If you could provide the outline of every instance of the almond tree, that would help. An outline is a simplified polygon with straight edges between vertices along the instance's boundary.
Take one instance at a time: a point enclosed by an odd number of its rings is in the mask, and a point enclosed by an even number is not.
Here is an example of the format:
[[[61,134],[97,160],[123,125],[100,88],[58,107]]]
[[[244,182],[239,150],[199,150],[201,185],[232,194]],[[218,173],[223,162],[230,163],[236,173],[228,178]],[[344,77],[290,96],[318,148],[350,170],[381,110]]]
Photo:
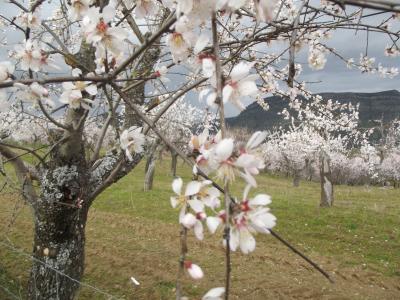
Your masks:
[[[234,138],[226,136],[224,106],[232,104],[242,110],[244,97],[252,97],[259,102],[268,92],[290,97],[296,107],[296,94],[310,95],[300,77],[301,66],[296,63],[296,50],[307,47],[309,67],[318,70],[323,68],[330,53],[346,64],[362,71],[392,77],[398,73],[397,69],[374,64],[373,58],[364,53],[358,61],[345,57],[324,42],[331,35],[342,30],[371,31],[386,35],[390,43],[383,51],[392,56],[399,55],[398,32],[389,26],[397,22],[397,14],[382,14],[382,22],[375,24],[369,22],[369,14],[363,7],[399,12],[398,6],[390,1],[322,1],[321,5],[305,1],[281,0],[203,0],[136,0],[78,0],[26,1],[8,0],[1,8],[0,15],[5,34],[18,39],[15,47],[2,38],[3,48],[9,51],[10,57],[3,56],[0,66],[0,108],[16,107],[19,115],[39,118],[49,124],[44,151],[26,146],[15,146],[3,135],[0,144],[0,154],[14,167],[22,196],[32,208],[35,229],[32,253],[34,258],[28,292],[29,299],[74,299],[84,270],[85,226],[89,209],[98,195],[137,166],[151,142],[146,136],[156,136],[189,164],[196,163],[194,179],[181,195],[182,182],[174,180],[173,189],[180,196],[171,203],[182,207],[180,221],[182,228],[182,254],[180,262],[180,278],[185,268],[194,279],[202,277],[201,268],[184,258],[187,252],[185,235],[192,227],[201,238],[202,222],[208,222],[212,231],[223,224],[226,266],[225,287],[210,290],[205,299],[230,296],[230,252],[240,248],[244,254],[255,249],[254,232],[269,233],[283,241],[272,229],[276,218],[268,211],[269,195],[263,194],[250,198],[249,189],[257,185],[255,177],[263,166],[258,147],[266,133],[255,132],[245,145],[235,142]],[[192,91],[199,93],[199,99],[219,112],[220,134],[205,132],[191,142],[196,162],[190,159],[162,133],[157,122],[178,99]],[[307,97],[308,104],[302,107],[302,113],[317,116],[315,127],[322,130],[318,112],[330,105],[314,97]],[[242,178],[248,183],[241,201],[234,201],[228,190],[235,178]],[[101,129],[94,146],[88,148],[88,120],[96,116]],[[211,186],[218,187],[224,201],[225,212],[207,217],[204,207],[216,211],[216,190],[201,191]],[[150,100],[167,94],[163,105],[154,116],[147,108],[158,105]],[[285,49],[278,54],[268,50],[275,41],[286,43]],[[104,154],[104,142],[109,136],[114,137],[114,147]],[[34,166],[29,165],[20,151],[34,156],[38,160]],[[207,173],[217,175],[220,185],[208,179]],[[183,298],[184,292],[178,281],[177,298]],[[173,79],[171,84],[165,83],[165,78]],[[59,277],[54,269],[66,275]],[[328,135],[335,126],[330,124]],[[348,3],[357,7],[344,7]],[[19,10],[18,16],[10,12]]]

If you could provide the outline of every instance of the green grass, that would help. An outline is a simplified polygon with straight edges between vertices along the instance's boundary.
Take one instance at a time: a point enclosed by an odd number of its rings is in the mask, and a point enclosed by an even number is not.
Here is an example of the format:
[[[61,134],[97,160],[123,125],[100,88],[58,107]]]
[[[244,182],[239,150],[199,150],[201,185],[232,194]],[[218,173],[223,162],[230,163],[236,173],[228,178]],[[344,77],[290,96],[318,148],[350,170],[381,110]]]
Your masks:
[[[373,272],[385,280],[400,280],[400,190],[358,186],[335,186],[335,202],[332,208],[319,208],[319,198],[320,192],[318,183],[302,181],[299,187],[293,187],[290,179],[263,174],[258,179],[259,188],[252,193],[261,192],[271,195],[273,200],[271,207],[278,220],[275,230],[308,255],[334,262],[336,269],[359,268]],[[171,189],[172,178],[169,174],[169,160],[164,160],[157,165],[153,191],[143,192],[144,163],[127,176],[105,191],[95,202],[89,216],[88,227],[86,282],[99,284],[109,291],[122,297],[131,299],[129,293],[132,287],[127,279],[131,273],[136,272],[153,284],[139,296],[132,299],[169,299],[173,297],[176,263],[179,252],[176,242],[178,237],[177,212],[170,207],[169,198],[173,193]],[[18,294],[26,283],[29,266],[29,262],[0,247],[0,284]],[[8,236],[17,245],[30,252],[32,233],[31,217],[28,208],[24,207]],[[215,267],[217,260],[212,256],[201,258],[201,252],[213,247],[219,249],[216,253],[221,255],[220,244],[214,237],[206,246],[194,241],[193,255],[200,260],[211,276],[215,276],[222,266]],[[0,217],[7,223],[11,216],[15,199],[0,202]],[[279,245],[269,236],[257,236],[258,249],[270,251]],[[198,297],[212,286],[208,282],[198,285],[192,285],[189,281],[187,291],[191,295]],[[187,182],[190,178],[190,168],[179,162],[178,174]],[[245,261],[254,260],[254,268],[258,267],[257,258],[265,262],[265,253],[258,252],[249,258],[239,258]],[[97,296],[88,289],[81,289],[81,299],[92,299]],[[243,184],[234,184],[232,193],[241,198]],[[281,257],[282,253],[267,252],[268,257]],[[242,265],[241,276],[247,272]],[[1,240],[4,232],[0,231]]]
[[[400,261],[400,190],[376,187],[354,186],[335,186],[335,197],[334,208],[319,208],[320,183],[303,181],[299,187],[293,187],[291,179],[263,174],[257,178],[259,187],[256,191],[271,194],[273,201],[271,206],[273,213],[278,217],[278,224],[275,229],[289,239],[308,251],[315,251],[324,255],[330,255],[340,260],[343,264],[356,265],[370,264],[376,270],[390,276],[399,275]],[[103,211],[120,213],[152,219],[156,219],[168,223],[175,223],[177,219],[177,213],[171,209],[168,199],[172,195],[171,186],[171,177],[168,173],[169,161],[163,161],[156,170],[154,190],[146,193],[142,192],[144,170],[142,166],[104,192],[96,201],[94,207]],[[181,166],[178,174],[187,181],[191,179],[189,169]],[[238,198],[242,196],[241,184],[234,186],[233,192]]]

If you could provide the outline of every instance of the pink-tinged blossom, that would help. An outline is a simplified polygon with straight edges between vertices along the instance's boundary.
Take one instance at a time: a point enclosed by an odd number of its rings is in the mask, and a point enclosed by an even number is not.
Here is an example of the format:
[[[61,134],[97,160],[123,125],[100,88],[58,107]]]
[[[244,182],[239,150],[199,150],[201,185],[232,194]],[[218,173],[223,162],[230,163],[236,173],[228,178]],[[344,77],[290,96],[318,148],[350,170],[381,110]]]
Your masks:
[[[250,184],[255,187],[256,182],[253,176],[259,174],[259,170],[263,169],[265,166],[261,151],[257,149],[266,136],[266,132],[256,132],[245,146],[235,145],[234,140],[230,138],[225,139],[221,139],[219,134],[212,138],[208,136],[208,132],[204,132],[199,136],[193,136],[189,145],[195,154],[197,154],[196,161],[196,166],[193,171],[197,174],[197,167],[207,174],[214,172],[220,180],[234,181],[236,175],[240,175]]]
[[[258,175],[261,169],[265,168],[264,160],[261,154],[256,151],[256,148],[265,140],[267,133],[265,132],[258,131],[253,134],[244,148],[240,150],[240,154],[235,162],[235,166],[243,169],[244,173],[241,174],[244,179],[250,184],[254,187],[258,186],[257,185],[253,175]]]
[[[254,65],[250,63],[241,62],[233,68],[229,78],[227,80],[223,89],[223,99],[224,103],[230,101],[240,109],[244,111],[245,107],[241,101],[240,97],[250,96],[254,96],[259,91],[255,82],[257,75],[251,75],[249,74],[251,67]]]
[[[195,44],[195,37],[188,27],[190,22],[188,18],[182,15],[175,24],[175,28],[174,32],[169,34],[166,39],[166,42],[171,52],[174,62],[181,62],[186,61],[190,54],[190,50]]]
[[[231,157],[233,153],[234,147],[234,141],[231,137],[226,139],[223,139],[215,145],[215,149],[210,156],[210,164],[212,168],[216,170],[217,177],[221,180],[233,181],[235,178],[235,173],[234,162]]]
[[[21,65],[20,66],[22,70],[28,71],[29,69],[35,72],[40,71],[42,67],[48,64],[48,56],[43,49],[38,46],[37,42],[30,40],[25,40],[23,45],[17,45],[15,48],[16,52],[15,54],[15,58],[20,60]]]
[[[189,143],[189,147],[190,147],[192,151],[201,152],[203,149],[208,148],[207,141],[208,143],[209,137],[209,131],[206,127],[206,129],[204,129],[202,133],[198,135],[192,135],[192,136]]]
[[[277,222],[275,216],[270,213],[267,205],[271,203],[271,199],[269,195],[264,194],[260,194],[251,199],[247,199],[249,189],[249,185],[244,190],[243,200],[238,204],[238,208],[233,216],[233,224],[230,230],[230,249],[235,252],[238,247],[245,255],[255,250],[256,242],[253,234],[258,232],[266,234],[269,233],[269,229],[273,228]]]
[[[127,37],[127,33],[124,29],[113,27],[109,24],[114,17],[116,11],[112,3],[103,8],[102,14],[97,7],[91,7],[83,19],[83,25],[84,35],[87,42],[93,44],[96,48],[96,58],[106,58],[106,54],[108,53],[115,57],[119,57],[123,51],[123,42]]]
[[[203,225],[200,223],[207,218],[207,217],[204,211],[206,206],[213,209],[219,206],[219,191],[214,188],[209,186],[212,182],[208,181],[192,181],[187,184],[184,193],[182,192],[183,182],[181,178],[175,178],[172,183],[172,188],[176,195],[170,198],[171,206],[174,208],[180,207],[179,222],[189,229],[194,228],[197,239],[202,239]],[[194,214],[188,211],[189,209],[193,210]],[[200,221],[199,225],[197,221]]]
[[[210,181],[201,181],[201,187],[196,194],[191,196],[191,199],[186,201],[189,209],[193,210],[194,214],[190,212],[185,214],[182,212],[180,213],[184,214],[180,219],[180,223],[189,229],[193,229],[195,235],[197,239],[202,240],[204,236],[203,233],[203,224],[202,222],[206,221],[208,227],[211,233],[214,233],[217,227],[219,222],[218,218],[214,217],[208,217],[205,212],[205,205],[213,209],[220,205],[218,198],[220,194],[218,190],[213,187],[209,187]],[[216,228],[213,230],[214,226]]]
[[[199,203],[189,199],[193,196],[197,194],[200,190],[202,186],[201,182],[196,181],[192,181],[187,184],[184,193],[182,193],[183,181],[181,178],[175,178],[172,183],[172,188],[176,195],[171,197],[170,198],[171,207],[175,208],[180,207],[179,222],[182,223],[183,218],[186,214],[187,206],[191,204],[195,206],[196,208]]]
[[[206,293],[202,298],[202,300],[221,300],[224,298],[222,297],[225,292],[225,288],[223,287],[216,287],[218,288],[213,288]]]
[[[140,127],[133,126],[123,131],[120,137],[120,144],[121,148],[125,151],[127,158],[131,161],[133,160],[132,153],[139,154],[143,152],[143,149],[145,141],[145,137],[142,133],[142,128]]]
[[[215,57],[212,53],[202,52],[196,56],[195,63],[195,69],[196,73],[201,67],[202,75],[205,77],[210,78],[214,75],[216,68],[215,61]],[[214,98],[211,102],[213,103],[215,100]],[[207,103],[209,102],[208,100]]]
[[[202,270],[198,265],[194,264],[190,261],[185,261],[184,264],[184,266],[188,273],[193,279],[198,280],[203,278],[204,274]]]
[[[165,66],[159,66],[157,67],[156,67],[154,72],[153,75],[156,79],[157,78],[163,82],[166,83],[170,81],[166,76],[168,72],[168,68]]]
[[[85,92],[94,97],[97,93],[97,86],[94,84],[90,84],[90,82],[78,81],[74,83],[70,82],[64,82],[62,85],[64,90],[60,97],[60,102],[70,105],[71,108],[78,109],[81,107],[88,110],[93,102],[94,101],[88,98],[84,98],[82,92]],[[72,73],[73,76],[80,76],[80,69],[74,69]],[[92,74],[88,74],[89,77]]]
[[[39,84],[35,82],[30,85],[26,85],[19,83],[15,83],[14,86],[15,87],[19,89],[16,97],[24,101],[30,102],[36,105],[38,101],[41,101],[47,104],[51,105],[53,104],[50,98],[49,99],[49,94],[48,90]]]
[[[188,229],[193,229],[195,235],[198,240],[203,240],[204,236],[203,231],[203,226],[202,221],[203,221],[207,219],[206,213],[202,211],[198,211],[194,216],[192,213],[188,213],[182,218],[181,223],[182,225]]]

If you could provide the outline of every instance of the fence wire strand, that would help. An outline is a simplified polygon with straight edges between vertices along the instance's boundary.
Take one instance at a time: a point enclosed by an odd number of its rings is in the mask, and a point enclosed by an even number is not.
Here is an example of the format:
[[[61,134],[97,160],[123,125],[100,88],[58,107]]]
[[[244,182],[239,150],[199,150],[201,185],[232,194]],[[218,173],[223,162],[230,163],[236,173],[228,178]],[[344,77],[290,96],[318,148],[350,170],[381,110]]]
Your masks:
[[[23,250],[14,246],[14,245],[9,242],[1,241],[0,240],[0,245],[11,250],[16,253],[22,256],[24,256],[45,266],[56,273],[57,274],[67,278],[83,287],[89,288],[98,293],[108,297],[107,299],[122,299],[109,293],[95,286],[79,281],[60,271],[40,260],[34,257]],[[12,294],[7,288],[6,292]],[[2,286],[1,286],[5,291],[6,289],[6,288]],[[16,299],[21,299],[17,297]],[[15,295],[13,294],[13,296],[17,296]]]
[[[21,298],[21,297],[17,295],[12,292],[7,288],[4,286],[0,284],[0,288],[3,290],[10,296],[14,299],[16,299],[20,300]]]

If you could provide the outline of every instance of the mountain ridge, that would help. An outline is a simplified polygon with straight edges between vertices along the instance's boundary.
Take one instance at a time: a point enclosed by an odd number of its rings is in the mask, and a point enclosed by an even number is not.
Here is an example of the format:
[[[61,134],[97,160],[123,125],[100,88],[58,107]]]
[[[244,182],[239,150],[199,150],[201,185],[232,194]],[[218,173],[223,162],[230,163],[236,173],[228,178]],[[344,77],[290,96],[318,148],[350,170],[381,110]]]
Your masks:
[[[325,99],[330,99],[343,103],[347,103],[351,102],[353,105],[360,104],[359,111],[360,122],[361,126],[369,127],[373,125],[373,121],[382,119],[385,124],[396,118],[400,118],[400,91],[394,89],[385,91],[370,93],[348,92],[338,92],[340,93],[331,92],[317,93]],[[247,106],[240,114],[235,117],[225,119],[229,127],[243,127],[252,130],[264,130],[287,125],[288,121],[284,120],[283,116],[277,114],[285,108],[288,108],[288,102],[284,100],[279,96],[272,96],[265,99],[270,107],[268,111],[264,110],[256,101]]]

